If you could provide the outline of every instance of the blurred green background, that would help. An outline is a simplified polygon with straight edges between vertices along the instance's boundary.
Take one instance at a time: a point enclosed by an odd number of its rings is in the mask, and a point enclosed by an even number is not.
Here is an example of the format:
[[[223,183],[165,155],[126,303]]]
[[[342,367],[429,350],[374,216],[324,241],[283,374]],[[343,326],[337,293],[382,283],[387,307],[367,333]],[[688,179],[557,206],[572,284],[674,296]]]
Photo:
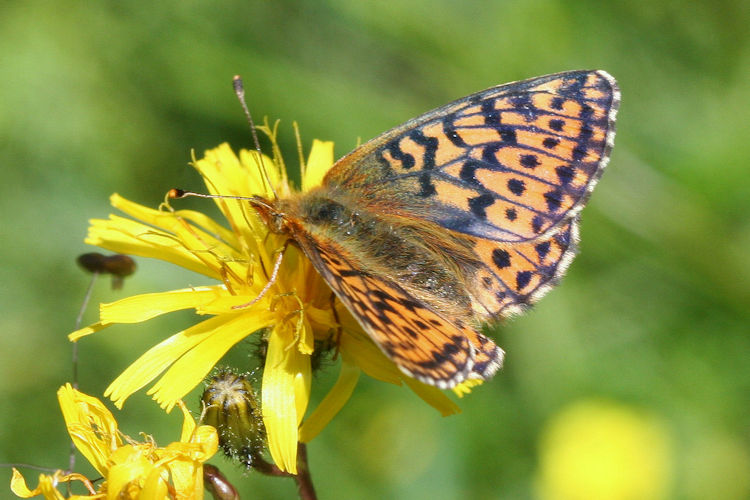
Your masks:
[[[495,84],[569,69],[604,68],[619,80],[623,96],[613,159],[583,216],[581,252],[562,284],[529,313],[500,328],[495,336],[507,352],[507,366],[495,379],[459,402],[464,413],[443,419],[407,390],[363,378],[346,408],[309,447],[313,476],[321,498],[737,498],[750,498],[750,140],[750,3],[742,1],[515,1],[301,2],[53,2],[5,1],[0,8],[0,154],[2,158],[0,276],[0,462],[24,462],[64,468],[69,448],[54,391],[70,378],[70,346],[66,340],[90,279],[73,264],[76,255],[91,250],[82,243],[89,218],[109,215],[108,196],[114,192],[155,208],[170,187],[201,189],[199,178],[187,165],[190,155],[228,140],[236,148],[251,145],[247,126],[231,89],[231,76],[243,74],[254,117],[281,118],[281,142],[289,165],[297,165],[291,121],[298,120],[306,147],[313,138],[334,140],[340,156],[356,144],[433,107]],[[150,346],[196,320],[188,313],[104,332],[81,342],[81,381],[83,390],[98,397],[115,376]],[[95,303],[134,294],[204,284],[204,279],[164,264],[138,259],[140,270],[119,293],[100,280],[93,295]],[[126,433],[151,432],[161,444],[178,438],[180,415],[165,417],[142,391],[127,403],[120,419]],[[245,473],[219,457],[214,459],[248,498],[295,498],[293,482]],[[333,366],[316,380],[321,392],[336,378]],[[246,359],[252,348],[241,344],[238,355]],[[90,307],[85,322],[96,320],[96,308]]]

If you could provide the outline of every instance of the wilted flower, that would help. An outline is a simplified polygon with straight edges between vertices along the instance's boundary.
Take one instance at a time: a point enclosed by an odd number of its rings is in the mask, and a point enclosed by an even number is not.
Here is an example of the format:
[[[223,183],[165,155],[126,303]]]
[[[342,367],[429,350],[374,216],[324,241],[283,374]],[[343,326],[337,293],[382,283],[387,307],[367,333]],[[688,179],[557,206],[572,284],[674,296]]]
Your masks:
[[[152,438],[140,443],[122,434],[113,415],[99,400],[75,390],[69,384],[58,390],[58,397],[68,431],[76,447],[101,475],[103,479],[95,489],[91,481],[79,474],[58,471],[51,475],[40,474],[38,486],[32,490],[28,488],[22,475],[14,468],[11,489],[17,495],[24,498],[42,495],[47,499],[60,499],[65,498],[57,489],[58,484],[80,480],[89,491],[91,495],[74,495],[69,498],[117,498],[128,499],[147,498],[154,499],[187,498],[201,498],[203,494],[203,463],[214,455],[218,448],[218,438],[214,428],[206,425],[196,427],[195,422],[182,402],[178,402],[184,416],[181,439],[164,447],[158,447]]]

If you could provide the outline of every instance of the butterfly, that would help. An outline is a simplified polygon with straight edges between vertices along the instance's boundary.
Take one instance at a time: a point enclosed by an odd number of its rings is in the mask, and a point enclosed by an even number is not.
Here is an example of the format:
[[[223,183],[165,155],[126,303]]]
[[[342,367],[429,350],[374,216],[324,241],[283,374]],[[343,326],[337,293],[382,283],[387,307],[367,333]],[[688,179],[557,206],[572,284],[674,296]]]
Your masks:
[[[253,198],[251,204],[274,232],[284,234],[299,247],[375,343],[404,373],[422,382],[448,389],[468,379],[489,379],[502,365],[505,352],[481,332],[483,325],[517,314],[539,299],[557,283],[576,254],[579,214],[607,164],[613,144],[620,95],[615,79],[603,71],[570,71],[502,85],[478,92],[421,115],[361,145],[335,163],[319,187],[281,199]]]

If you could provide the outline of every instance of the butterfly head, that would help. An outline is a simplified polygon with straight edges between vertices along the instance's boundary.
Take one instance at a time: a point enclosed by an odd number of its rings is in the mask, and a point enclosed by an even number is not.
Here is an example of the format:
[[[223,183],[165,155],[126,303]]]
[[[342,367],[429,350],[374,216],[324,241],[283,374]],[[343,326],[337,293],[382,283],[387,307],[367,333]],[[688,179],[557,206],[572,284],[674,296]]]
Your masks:
[[[283,210],[282,210],[273,202],[260,197],[253,197],[248,200],[253,207],[263,220],[271,232],[280,234],[289,232],[288,221]]]

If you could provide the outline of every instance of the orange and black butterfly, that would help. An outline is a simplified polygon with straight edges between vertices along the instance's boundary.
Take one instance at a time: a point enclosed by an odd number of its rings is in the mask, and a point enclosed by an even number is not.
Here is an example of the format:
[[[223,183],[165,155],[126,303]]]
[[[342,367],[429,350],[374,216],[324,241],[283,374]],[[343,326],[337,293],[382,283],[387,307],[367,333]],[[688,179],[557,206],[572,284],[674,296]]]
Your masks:
[[[362,145],[336,163],[318,188],[277,200],[255,199],[252,204],[274,231],[286,234],[301,248],[338,297],[387,356],[407,374],[427,384],[447,389],[465,380],[490,378],[502,365],[504,352],[480,331],[482,324],[513,315],[535,302],[557,283],[574,257],[578,235],[578,216],[608,162],[615,134],[615,118],[620,98],[615,80],[604,71],[571,71],[498,86],[463,98],[411,120]]]

